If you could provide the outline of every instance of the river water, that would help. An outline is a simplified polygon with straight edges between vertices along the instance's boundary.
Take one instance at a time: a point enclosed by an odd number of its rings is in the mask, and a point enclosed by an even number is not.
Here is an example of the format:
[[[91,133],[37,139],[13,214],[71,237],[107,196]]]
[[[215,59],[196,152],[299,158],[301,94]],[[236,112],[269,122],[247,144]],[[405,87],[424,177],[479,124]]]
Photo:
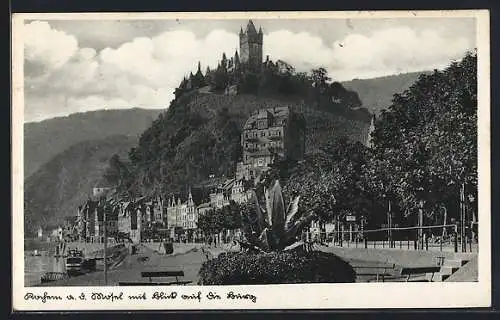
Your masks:
[[[25,239],[24,244],[24,276],[25,286],[31,286],[40,284],[41,280],[40,281],[41,276],[47,272],[65,272],[65,265],[64,258],[55,258],[54,256],[58,243],[42,241],[39,239]],[[42,255],[36,257],[32,254],[36,251]]]
[[[24,276],[25,286],[30,286],[39,285],[41,282],[41,276],[47,272],[66,272],[65,267],[65,258],[60,257],[58,258],[54,257],[56,250],[59,244],[56,242],[47,243],[36,239],[25,239],[24,253]],[[97,257],[99,252],[102,254],[103,244],[95,243],[78,243],[67,243],[63,246],[67,249],[73,249],[82,250],[85,256],[90,258]],[[37,251],[42,255],[36,256],[32,254]],[[108,248],[108,254],[111,254],[111,248]]]
[[[64,258],[57,258],[53,257],[53,254],[48,254],[40,256],[32,256],[30,252],[26,252],[24,259],[24,270],[25,268],[24,276],[25,286],[32,286],[40,284],[40,279],[43,274],[47,272],[65,272],[65,267]]]

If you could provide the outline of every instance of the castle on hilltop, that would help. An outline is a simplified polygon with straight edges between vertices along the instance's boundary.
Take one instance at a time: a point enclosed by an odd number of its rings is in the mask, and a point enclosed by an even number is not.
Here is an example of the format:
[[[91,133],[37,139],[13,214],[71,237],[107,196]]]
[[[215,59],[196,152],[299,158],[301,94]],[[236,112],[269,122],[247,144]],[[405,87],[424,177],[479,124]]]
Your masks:
[[[196,74],[191,73],[183,79],[175,94],[177,96],[181,95],[183,92],[198,88],[201,91],[209,91],[214,89],[217,91],[223,91],[227,94],[236,94],[237,86],[244,75],[250,73],[258,75],[262,74],[262,69],[273,65],[267,56],[265,63],[263,60],[263,32],[261,27],[257,30],[252,20],[249,20],[245,30],[240,26],[239,39],[239,53],[237,49],[233,56],[229,58],[223,53],[221,59],[218,63],[217,68],[212,70],[207,66],[205,74],[202,73],[201,62],[199,62]]]

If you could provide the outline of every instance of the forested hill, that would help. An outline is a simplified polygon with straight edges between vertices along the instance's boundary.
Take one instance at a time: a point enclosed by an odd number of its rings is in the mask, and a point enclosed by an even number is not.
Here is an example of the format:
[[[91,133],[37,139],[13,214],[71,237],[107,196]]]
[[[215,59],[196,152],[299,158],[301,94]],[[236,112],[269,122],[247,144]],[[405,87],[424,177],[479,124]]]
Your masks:
[[[241,128],[251,112],[258,109],[288,106],[293,110],[303,112],[307,121],[306,138],[306,152],[313,152],[322,144],[336,136],[347,136],[352,140],[365,142],[368,136],[369,116],[357,121],[356,117],[342,116],[334,112],[307,105],[301,100],[274,98],[245,94],[231,96],[193,91],[177,98],[165,113],[161,115],[141,136],[138,146],[131,151],[130,158],[134,174],[135,191],[140,193],[157,192],[184,192],[188,186],[207,178],[211,174],[218,176],[230,176],[234,174],[235,166],[241,155]]]
[[[350,81],[342,82],[342,85],[347,89],[357,92],[363,106],[369,110],[372,114],[378,115],[382,109],[386,109],[391,105],[393,96],[396,93],[404,92],[406,90],[417,81],[420,75],[424,74],[428,74],[431,72],[415,72],[413,73],[408,73],[368,79],[355,79]]]
[[[101,181],[110,159],[115,154],[125,157],[129,149],[137,143],[137,138],[122,136],[114,136],[99,140],[87,141],[75,144],[43,165],[33,174],[25,180],[24,193],[25,227],[27,235],[39,226],[55,226],[63,217],[76,215],[78,206],[89,196],[93,187]]]
[[[25,123],[24,128],[24,178],[26,179],[45,163],[58,154],[73,145],[80,142],[88,140],[103,139],[111,136],[120,135],[125,135],[137,138],[157,117],[163,110],[153,109],[135,109],[107,110],[103,110],[72,114],[66,117],[60,117],[38,122]]]

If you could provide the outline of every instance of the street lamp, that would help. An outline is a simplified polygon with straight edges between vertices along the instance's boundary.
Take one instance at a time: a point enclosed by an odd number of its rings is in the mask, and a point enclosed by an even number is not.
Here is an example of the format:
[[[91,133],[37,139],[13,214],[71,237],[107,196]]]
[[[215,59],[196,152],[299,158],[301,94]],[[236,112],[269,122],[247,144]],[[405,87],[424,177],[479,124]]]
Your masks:
[[[103,213],[103,223],[104,243],[104,251],[103,255],[104,263],[104,284],[107,285],[107,212],[109,208],[108,204],[106,203],[105,202]]]

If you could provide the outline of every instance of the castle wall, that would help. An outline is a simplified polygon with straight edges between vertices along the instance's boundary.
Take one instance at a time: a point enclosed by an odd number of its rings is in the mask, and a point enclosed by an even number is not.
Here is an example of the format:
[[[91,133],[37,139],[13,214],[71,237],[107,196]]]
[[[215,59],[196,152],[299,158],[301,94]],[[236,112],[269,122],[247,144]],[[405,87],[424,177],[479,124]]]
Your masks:
[[[247,63],[249,60],[249,54],[250,52],[248,42],[248,38],[246,34],[242,34],[241,36],[240,34],[240,62],[243,63]]]

